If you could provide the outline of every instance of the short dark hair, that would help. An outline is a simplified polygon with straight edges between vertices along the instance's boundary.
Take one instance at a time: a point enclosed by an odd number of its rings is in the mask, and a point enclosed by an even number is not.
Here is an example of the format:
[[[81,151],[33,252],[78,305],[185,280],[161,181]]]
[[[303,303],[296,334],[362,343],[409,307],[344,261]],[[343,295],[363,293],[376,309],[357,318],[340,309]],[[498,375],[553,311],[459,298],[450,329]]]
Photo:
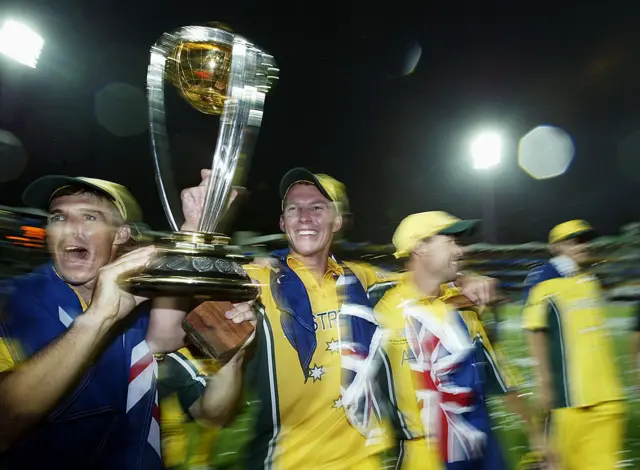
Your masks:
[[[92,195],[98,199],[109,202],[113,207],[113,213],[122,226],[125,222],[116,206],[112,197],[103,192],[93,188],[79,184],[74,184],[72,185],[66,186],[56,191],[51,198],[50,203],[57,198],[67,196],[73,196]]]

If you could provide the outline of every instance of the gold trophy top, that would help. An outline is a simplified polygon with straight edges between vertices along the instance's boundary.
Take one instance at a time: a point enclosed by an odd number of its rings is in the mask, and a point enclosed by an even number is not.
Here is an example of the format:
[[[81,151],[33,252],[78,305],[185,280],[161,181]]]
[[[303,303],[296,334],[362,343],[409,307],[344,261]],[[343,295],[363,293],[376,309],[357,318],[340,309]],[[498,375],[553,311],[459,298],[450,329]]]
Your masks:
[[[211,115],[221,115],[223,111],[225,102],[228,98],[227,93],[232,56],[232,45],[220,43],[192,42],[182,42],[175,47],[167,59],[166,76],[169,82],[177,88],[184,99],[197,110],[203,113]]]

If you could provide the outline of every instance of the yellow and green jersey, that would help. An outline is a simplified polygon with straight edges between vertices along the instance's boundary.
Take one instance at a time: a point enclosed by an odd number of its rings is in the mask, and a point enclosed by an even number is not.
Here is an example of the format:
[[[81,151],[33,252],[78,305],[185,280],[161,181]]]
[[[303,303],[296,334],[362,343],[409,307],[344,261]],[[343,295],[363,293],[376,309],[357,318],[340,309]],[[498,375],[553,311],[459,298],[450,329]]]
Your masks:
[[[579,271],[569,258],[557,257],[547,264],[533,271],[528,278],[528,295],[523,314],[523,329],[530,331],[545,331],[548,336],[550,366],[557,407],[587,407],[610,401],[624,399],[611,339],[606,323],[606,311],[604,307],[602,288],[596,277],[586,272]]]
[[[161,440],[163,461],[168,470],[185,470],[193,468],[206,468],[211,462],[215,443],[219,433],[219,429],[204,427],[191,420],[188,410],[202,394],[206,383],[204,378],[207,374],[208,360],[195,356],[190,349],[185,347],[178,351],[158,357],[158,389],[159,399]]]
[[[250,447],[251,456],[249,466],[282,469],[379,469],[381,464],[380,454],[387,447],[384,443],[368,444],[365,439],[348,421],[341,404],[341,358],[338,333],[338,314],[342,301],[336,281],[343,273],[343,267],[333,259],[329,259],[328,270],[320,281],[297,260],[288,255],[286,262],[304,284],[313,316],[317,344],[306,373],[302,370],[299,355],[285,335],[282,313],[273,295],[273,283],[279,281],[271,269],[257,266],[246,267],[249,275],[260,283],[262,290],[260,299],[264,315],[259,325],[262,334],[259,338],[259,351],[249,367],[254,385],[262,399],[262,411],[256,422],[256,439]],[[388,275],[370,266],[348,262],[343,264],[353,272],[365,290],[377,283],[389,281]]]

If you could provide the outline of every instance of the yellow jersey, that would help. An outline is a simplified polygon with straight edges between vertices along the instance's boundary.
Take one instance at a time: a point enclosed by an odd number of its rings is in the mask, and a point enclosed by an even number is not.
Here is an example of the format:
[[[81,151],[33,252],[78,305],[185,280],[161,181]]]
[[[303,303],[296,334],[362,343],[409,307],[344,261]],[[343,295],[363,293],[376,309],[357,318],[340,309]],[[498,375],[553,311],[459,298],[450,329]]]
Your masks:
[[[558,257],[542,267],[532,271],[528,278],[529,291],[523,314],[523,329],[531,331],[545,330],[548,335],[550,369],[552,376],[556,402],[556,407],[587,407],[605,402],[623,399],[623,393],[610,336],[606,323],[606,310],[603,303],[603,295],[600,283],[593,275],[579,270],[568,258]]]
[[[258,324],[259,343],[255,358],[249,362],[247,377],[262,399],[262,409],[256,421],[256,437],[249,447],[248,466],[289,470],[312,469],[379,469],[381,465],[380,455],[388,446],[384,443],[368,444],[365,439],[348,421],[341,404],[341,358],[338,339],[338,314],[341,304],[336,283],[338,277],[343,274],[342,266],[330,258],[327,271],[319,282],[298,260],[288,255],[286,262],[304,284],[313,314],[317,345],[311,359],[308,375],[302,370],[298,354],[285,335],[280,311],[271,290],[273,272],[269,267],[254,265],[245,266],[249,275],[260,283],[262,291],[260,297],[263,315]],[[370,266],[347,262],[343,264],[352,271],[366,290],[374,284],[391,280],[389,275]]]

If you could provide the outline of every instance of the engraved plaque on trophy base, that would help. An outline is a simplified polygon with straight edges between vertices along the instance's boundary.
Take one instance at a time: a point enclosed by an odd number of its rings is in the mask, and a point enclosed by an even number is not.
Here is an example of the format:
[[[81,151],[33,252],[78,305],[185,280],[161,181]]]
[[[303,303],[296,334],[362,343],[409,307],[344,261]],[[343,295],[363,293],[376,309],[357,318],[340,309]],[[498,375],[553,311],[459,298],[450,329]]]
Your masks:
[[[132,277],[126,281],[131,290],[139,295],[151,297],[158,296],[197,297],[206,300],[241,302],[253,300],[258,296],[258,290],[241,266],[248,260],[242,256],[230,253],[225,249],[229,239],[221,235],[192,232],[178,232],[162,240],[158,245],[160,256],[151,263],[142,274]]]

